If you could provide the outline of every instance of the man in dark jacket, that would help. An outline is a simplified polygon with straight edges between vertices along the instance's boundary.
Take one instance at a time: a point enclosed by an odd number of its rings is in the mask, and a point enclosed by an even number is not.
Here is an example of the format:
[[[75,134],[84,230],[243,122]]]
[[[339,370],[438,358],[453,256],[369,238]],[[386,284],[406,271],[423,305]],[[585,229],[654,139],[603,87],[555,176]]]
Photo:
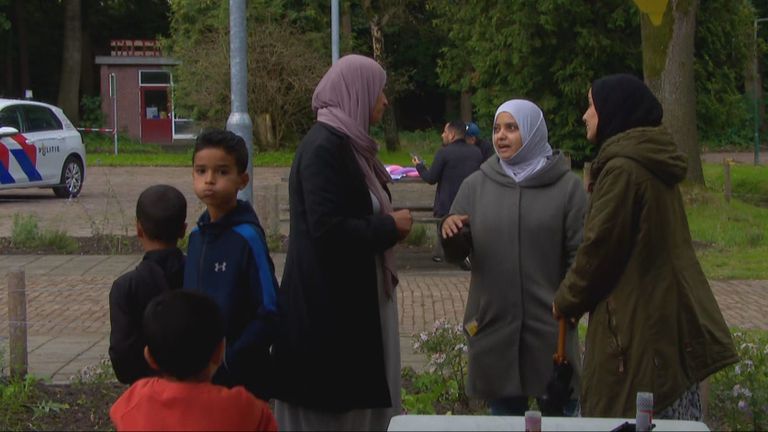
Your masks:
[[[124,384],[131,384],[141,378],[156,375],[144,359],[144,349],[146,342],[142,328],[142,320],[145,309],[152,299],[166,291],[181,288],[184,274],[184,255],[177,245],[177,241],[185,235],[186,225],[185,221],[187,204],[183,194],[173,187],[166,185],[154,185],[142,192],[137,202],[136,214],[137,222],[137,235],[145,252],[143,259],[135,269],[121,276],[114,282],[109,295],[111,325],[109,355],[117,379]]]
[[[450,208],[462,182],[467,177],[478,169],[484,160],[480,151],[477,147],[469,144],[465,141],[465,124],[460,121],[453,121],[445,125],[442,135],[443,146],[436,154],[431,168],[427,168],[423,161],[415,155],[412,161],[423,180],[430,184],[438,183],[433,208],[433,213],[435,217],[441,218],[449,213]],[[433,260],[439,262],[443,261],[441,242],[437,239],[433,253]]]

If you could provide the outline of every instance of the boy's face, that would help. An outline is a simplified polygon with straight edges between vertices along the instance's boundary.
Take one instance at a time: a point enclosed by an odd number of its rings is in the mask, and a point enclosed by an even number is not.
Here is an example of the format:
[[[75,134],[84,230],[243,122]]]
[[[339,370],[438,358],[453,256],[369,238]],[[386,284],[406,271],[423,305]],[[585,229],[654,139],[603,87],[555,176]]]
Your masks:
[[[193,176],[194,190],[197,196],[207,207],[212,220],[216,220],[236,206],[237,192],[247,185],[249,178],[247,173],[238,173],[234,157],[226,153],[223,149],[214,147],[200,150],[194,157],[193,170]]]

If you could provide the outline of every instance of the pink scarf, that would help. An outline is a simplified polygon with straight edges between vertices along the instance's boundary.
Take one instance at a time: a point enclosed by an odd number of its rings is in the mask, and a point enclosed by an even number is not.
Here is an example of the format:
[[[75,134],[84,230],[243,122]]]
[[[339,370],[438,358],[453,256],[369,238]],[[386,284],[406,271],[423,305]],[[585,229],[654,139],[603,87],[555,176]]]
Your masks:
[[[358,55],[348,55],[343,57],[329,69],[316,88],[312,100],[312,108],[316,113],[318,121],[329,125],[342,132],[349,137],[352,149],[369,189],[379,202],[381,214],[389,214],[393,209],[390,200],[382,185],[392,180],[377,156],[379,146],[368,134],[371,113],[386,82],[386,73],[382,67],[372,59]],[[393,248],[384,251],[383,263],[385,292],[391,297],[398,283],[397,273],[395,269]]]

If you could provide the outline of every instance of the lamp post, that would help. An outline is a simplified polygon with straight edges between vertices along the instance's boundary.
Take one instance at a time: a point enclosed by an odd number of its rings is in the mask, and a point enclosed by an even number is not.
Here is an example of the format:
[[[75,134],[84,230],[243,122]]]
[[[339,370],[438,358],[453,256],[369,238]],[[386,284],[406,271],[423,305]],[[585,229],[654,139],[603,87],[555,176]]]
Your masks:
[[[339,57],[339,0],[331,0],[331,18],[332,52],[332,64],[334,64],[338,61]]]
[[[253,203],[253,125],[248,112],[247,87],[247,34],[246,11],[246,0],[230,0],[230,65],[231,87],[231,111],[226,124],[226,129],[238,135],[244,139],[248,153],[248,172],[249,179],[245,188],[238,192],[238,199]]]
[[[754,116],[755,120],[754,141],[754,164],[759,166],[760,152],[760,134],[759,129],[760,125],[759,110],[759,104],[761,99],[762,89],[761,80],[759,79],[759,75],[757,41],[758,23],[768,21],[768,18],[758,18],[754,20],[754,84]]]

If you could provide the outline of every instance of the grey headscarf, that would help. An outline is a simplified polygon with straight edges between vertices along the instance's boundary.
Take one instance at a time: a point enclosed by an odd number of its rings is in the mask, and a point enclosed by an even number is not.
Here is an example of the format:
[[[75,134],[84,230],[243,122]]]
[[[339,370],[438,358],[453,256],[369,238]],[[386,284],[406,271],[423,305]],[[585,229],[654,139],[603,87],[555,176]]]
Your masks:
[[[370,58],[358,55],[347,55],[338,60],[326,73],[316,88],[312,100],[312,107],[316,114],[318,121],[329,125],[347,135],[358,164],[363,172],[367,186],[379,202],[381,214],[389,214],[393,209],[390,201],[382,185],[391,181],[391,177],[377,157],[379,146],[368,134],[371,113],[386,82],[386,72],[377,62]],[[398,282],[392,248],[384,252],[384,271],[388,277],[384,277],[385,291],[391,296]]]
[[[548,156],[552,156],[552,149],[548,142],[548,131],[542,112],[538,106],[528,100],[514,99],[501,104],[497,110],[494,119],[494,126],[500,113],[506,112],[512,115],[518,124],[522,140],[522,146],[515,155],[508,159],[504,160],[500,158],[501,165],[505,172],[518,183],[537,171],[546,164]],[[494,135],[494,151],[496,149]]]

